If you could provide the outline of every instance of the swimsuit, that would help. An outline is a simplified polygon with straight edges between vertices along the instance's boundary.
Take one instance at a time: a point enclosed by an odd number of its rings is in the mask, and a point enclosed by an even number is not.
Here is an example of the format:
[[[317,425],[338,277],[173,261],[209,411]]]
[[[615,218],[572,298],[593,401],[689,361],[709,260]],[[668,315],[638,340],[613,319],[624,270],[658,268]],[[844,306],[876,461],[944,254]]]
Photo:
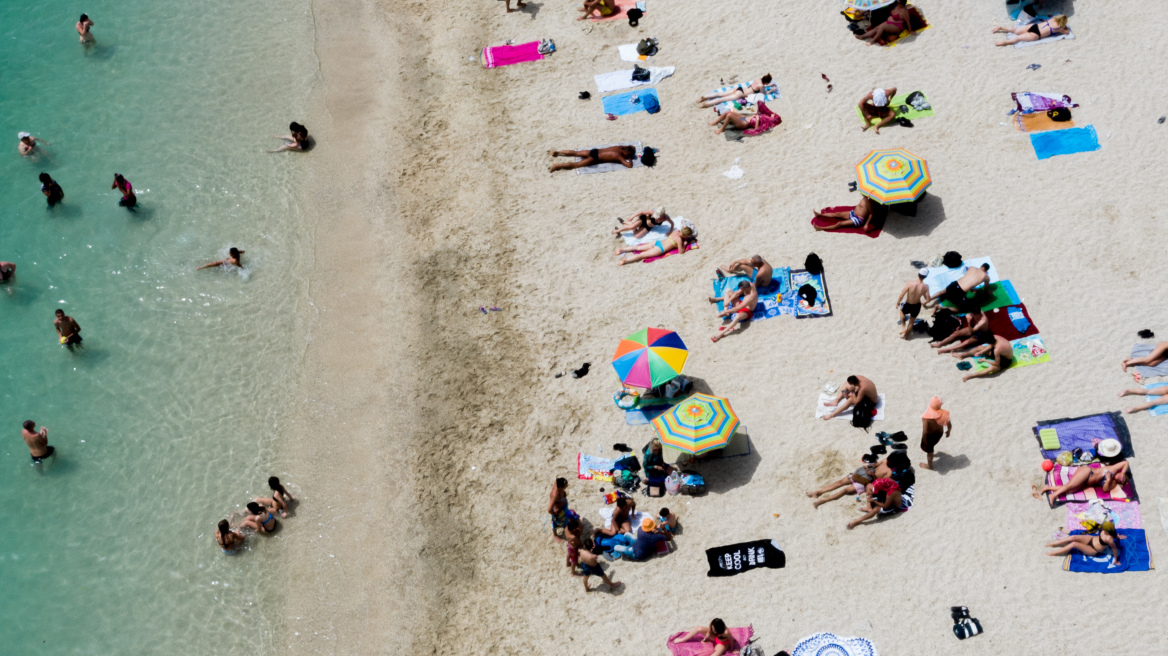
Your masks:
[[[1005,356],[1000,356],[1000,370],[1003,371],[1011,367],[1013,363],[1013,358]]]
[[[269,514],[267,518],[260,522],[260,526],[261,526],[264,532],[270,532],[274,529],[275,519],[273,514],[269,510]],[[270,528],[267,526],[269,521],[273,522],[273,526]]]
[[[570,519],[577,518],[578,516],[575,512],[569,509],[565,500],[563,507],[558,512],[552,516],[553,528],[557,528],[564,527]]]
[[[944,430],[939,430],[934,433],[927,433],[923,435],[920,445],[922,450],[926,453],[932,454],[934,452],[934,448],[941,440],[944,434]]]
[[[52,446],[46,446],[46,452],[44,455],[36,456],[30,454],[32,462],[35,464],[41,464],[43,460],[53,456],[55,452],[55,448]]]
[[[901,309],[902,314],[910,316],[915,319],[919,314],[921,307],[921,303],[910,303],[904,302]]]
[[[664,254],[666,250],[664,246],[662,241],[658,240],[654,242],[654,246],[662,251],[662,254]]]
[[[856,215],[854,209],[849,211],[849,218],[855,227],[859,227],[863,224],[864,220]]]
[[[588,157],[594,160],[594,163],[599,163],[599,152],[597,148],[593,148],[588,151]]]
[[[598,566],[584,563],[581,566],[582,571],[585,576],[594,576],[603,577],[605,572]]]

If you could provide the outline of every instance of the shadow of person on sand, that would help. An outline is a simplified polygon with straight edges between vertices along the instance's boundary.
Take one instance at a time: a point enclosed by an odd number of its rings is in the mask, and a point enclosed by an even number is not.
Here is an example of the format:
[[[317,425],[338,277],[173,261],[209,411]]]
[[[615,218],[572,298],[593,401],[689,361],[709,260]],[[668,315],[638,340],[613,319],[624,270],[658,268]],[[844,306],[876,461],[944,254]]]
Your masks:
[[[900,207],[893,205],[889,207],[889,213],[884,226],[884,233],[898,239],[930,235],[936,227],[946,219],[943,203],[941,198],[932,194],[926,193],[919,201]]]
[[[945,475],[949,472],[964,469],[971,464],[970,459],[964,454],[955,456],[951,456],[939,451],[934,454],[933,471],[941,475]]]
[[[530,15],[532,20],[536,20],[535,19],[540,10],[542,5],[538,3],[532,2],[528,0],[525,7],[519,10],[522,12]]]

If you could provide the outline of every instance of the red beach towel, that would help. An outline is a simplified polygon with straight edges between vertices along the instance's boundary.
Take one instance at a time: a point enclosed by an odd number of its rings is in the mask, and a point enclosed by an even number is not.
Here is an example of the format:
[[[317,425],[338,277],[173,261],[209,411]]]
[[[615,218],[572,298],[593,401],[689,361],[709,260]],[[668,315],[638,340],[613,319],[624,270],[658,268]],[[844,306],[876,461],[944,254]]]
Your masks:
[[[1039,334],[1039,331],[1028,313],[1024,304],[1000,308],[986,313],[990,332],[1011,341],[1025,337]],[[1009,317],[1009,307],[1019,307],[1026,319],[1030,324],[1025,332],[1019,332]]]
[[[538,52],[540,41],[535,41],[523,44],[492,46],[483,49],[483,63],[486,68],[492,68],[543,59],[544,55]]]
[[[830,232],[856,234],[862,234],[874,238],[879,237],[882,231],[884,221],[879,219],[874,219],[872,223],[874,227],[870,232],[866,232],[858,227],[849,227],[835,230]],[[855,206],[838,206],[821,209],[821,213],[840,212],[845,212],[853,210]],[[810,223],[814,226],[824,226],[832,224],[835,220],[814,217]]]

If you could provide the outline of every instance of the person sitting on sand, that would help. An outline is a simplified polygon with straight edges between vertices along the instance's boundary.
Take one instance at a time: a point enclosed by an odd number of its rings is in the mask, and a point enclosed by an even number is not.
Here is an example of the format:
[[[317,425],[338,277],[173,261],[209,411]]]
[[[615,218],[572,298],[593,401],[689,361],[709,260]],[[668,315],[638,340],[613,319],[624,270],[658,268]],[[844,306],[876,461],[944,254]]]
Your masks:
[[[934,396],[930,401],[928,409],[921,415],[922,423],[922,436],[920,445],[922,450],[926,454],[927,462],[919,463],[922,468],[933,470],[934,449],[943,437],[951,436],[952,425],[949,411],[941,409],[943,402],[938,396]]]
[[[132,184],[123,176],[119,173],[115,173],[111,189],[116,189],[122,193],[122,199],[118,202],[119,206],[133,210],[137,203],[136,195],[133,190]]]
[[[636,157],[636,147],[625,145],[623,146],[612,146],[601,148],[593,148],[587,151],[557,150],[549,151],[551,156],[578,157],[578,161],[553,164],[548,171],[552,172],[587,167],[602,163],[618,163],[628,168],[632,168]]]
[[[642,464],[645,480],[645,492],[647,496],[664,496],[665,492],[664,485],[664,479],[673,471],[673,467],[664,462],[661,441],[657,438],[653,438],[646,446],[642,454]],[[653,495],[650,491],[651,486],[660,489],[660,495]]]
[[[721,618],[714,618],[707,627],[699,627],[688,633],[673,640],[673,644],[688,642],[697,637],[702,636],[701,643],[713,643],[714,649],[709,656],[725,656],[741,647],[737,643]]]
[[[274,153],[285,151],[305,151],[310,147],[309,135],[306,127],[294,121],[289,124],[290,135],[281,136],[273,135],[273,138],[285,140],[283,145],[267,152]]]
[[[662,256],[674,250],[683,255],[693,240],[693,231],[688,227],[684,227],[679,230],[674,230],[664,239],[655,241],[651,244],[643,244],[621,247],[616,250],[614,254],[619,256],[629,253],[637,253],[634,255],[620,260],[617,265],[623,265],[644,260],[649,258]]]
[[[713,126],[717,125],[716,134],[722,134],[728,126],[732,126],[750,136],[761,134],[773,128],[781,123],[781,117],[768,108],[764,102],[758,102],[757,107],[757,113],[747,116],[732,109],[723,113],[708,125]]]
[[[1004,41],[997,42],[995,46],[1007,46],[1022,42],[1030,42],[1060,34],[1066,34],[1070,32],[1067,24],[1068,20],[1066,15],[1061,14],[1048,19],[1035,22],[1028,25],[1013,27],[994,27],[992,33],[1003,33],[1011,35]]]
[[[598,558],[605,550],[589,538],[584,540],[583,545],[584,549],[579,551],[579,559],[582,572],[583,582],[586,593],[591,591],[588,580],[590,576],[598,576],[611,589],[615,589],[622,584],[618,581],[611,580],[600,565]]]
[[[661,528],[666,531],[671,535],[675,533],[678,525],[679,519],[678,514],[671,512],[669,508],[664,507],[659,510],[658,517],[658,522]]]
[[[276,530],[278,523],[275,517],[276,507],[268,505],[263,505],[254,501],[246,504],[247,513],[241,525],[244,528],[249,528],[254,530],[258,533],[265,534],[271,533]]]
[[[858,104],[864,123],[862,131],[866,131],[870,128],[874,127],[874,132],[879,135],[879,129],[896,120],[896,111],[889,105],[891,100],[896,94],[897,89],[893,87],[888,89],[877,88],[863,97]],[[871,123],[872,119],[879,119],[879,123],[872,127]]]
[[[739,275],[751,277],[757,287],[766,287],[771,283],[773,274],[773,267],[759,255],[754,255],[749,258],[738,259],[723,267],[719,267],[715,272],[718,278]]]
[[[718,316],[722,318],[730,318],[731,322],[727,325],[718,328],[718,334],[710,338],[714,343],[734,331],[739,324],[752,320],[754,310],[758,302],[758,295],[757,286],[747,281],[741,281],[737,289],[723,297],[709,297],[710,303],[723,302],[724,309]]]
[[[287,510],[291,501],[295,501],[295,499],[284,487],[280,482],[278,477],[273,476],[268,479],[269,486],[272,491],[272,498],[256,498],[253,500],[262,505],[271,507],[278,511],[283,519],[288,517]]]
[[[46,198],[48,206],[53,207],[64,199],[64,193],[61,187],[49,174],[43,172],[39,174],[39,180],[41,183],[41,191]]]
[[[0,261],[0,283],[6,283],[13,279],[16,268],[16,264],[11,262],[6,262]]]
[[[923,268],[918,271],[918,280],[908,280],[896,300],[896,305],[898,313],[898,324],[903,322],[904,328],[901,332],[902,339],[907,340],[912,331],[914,323],[920,312],[922,303],[928,298],[929,290],[924,281],[928,274],[928,270]]]
[[[880,478],[872,483],[872,490],[868,495],[868,502],[861,509],[863,515],[848,522],[847,529],[851,530],[857,525],[874,517],[882,512],[886,514],[902,509],[904,499],[899,484],[891,478]]]
[[[241,260],[241,256],[247,251],[242,251],[234,247],[230,247],[228,258],[221,260],[208,263],[196,268],[198,270],[215,267],[226,266],[242,267]]]
[[[935,295],[930,294],[927,301],[931,303],[939,299],[947,301],[954,305],[960,312],[977,306],[977,302],[967,298],[967,293],[978,287],[989,283],[989,264],[985,263],[978,267],[967,267],[963,276],[957,280],[952,282],[940,293]]]
[[[637,536],[632,546],[629,554],[634,561],[644,561],[656,554],[660,543],[669,541],[669,534],[658,525],[654,519],[646,517],[637,531]]]
[[[228,519],[223,519],[218,524],[215,536],[216,542],[225,553],[231,554],[235,553],[236,549],[245,542],[245,536],[240,530],[231,528]]]
[[[874,209],[875,202],[866,196],[863,196],[854,208],[847,212],[834,212],[824,213],[813,209],[815,218],[838,219],[836,223],[824,226],[814,225],[816,231],[832,231],[844,228],[860,228],[865,232],[869,232],[872,228],[871,223],[875,214]]]
[[[584,0],[583,7],[577,9],[584,13],[576,20],[583,20],[588,18],[592,18],[594,13],[599,13],[599,18],[605,18],[613,15],[616,10],[615,3],[611,0]]]
[[[821,505],[838,499],[850,494],[861,495],[865,493],[866,487],[876,479],[875,473],[876,467],[876,456],[872,454],[865,454],[862,458],[861,466],[851,473],[844,477],[813,491],[808,491],[804,494],[815,500],[812,507],[817,508]],[[836,489],[840,490],[826,497],[822,496]]]
[[[1120,392],[1118,396],[1121,397],[1132,395],[1145,396],[1152,396],[1159,397],[1150,401],[1125,409],[1125,412],[1129,414],[1153,408],[1160,405],[1168,404],[1168,386],[1150,388],[1143,388],[1130,389]]]
[[[1094,534],[1072,535],[1049,543],[1045,546],[1056,550],[1047,553],[1048,556],[1064,556],[1074,551],[1081,553],[1087,556],[1100,556],[1110,550],[1112,557],[1112,565],[1118,566],[1120,562],[1119,540],[1124,539],[1124,536],[1119,536],[1113,522],[1105,521],[1100,528],[1099,532]]]
[[[991,342],[993,334],[989,329],[988,317],[977,308],[957,318],[959,326],[955,331],[941,341],[930,343],[931,348],[940,349],[937,353],[948,353],[967,348],[972,348],[979,344],[987,344]],[[952,347],[942,348],[951,343],[955,343]]]
[[[772,77],[768,72],[758,80],[750,83],[741,83],[729,91],[702,96],[696,103],[700,108],[709,108],[730,101],[740,100],[754,94],[762,94],[766,92],[766,87],[772,83]]]
[[[552,518],[553,537],[557,542],[562,540],[556,533],[556,529],[565,527],[568,521],[578,515],[568,507],[567,491],[568,481],[562,477],[557,477],[551,490],[547,512]]]
[[[593,538],[616,536],[621,533],[632,535],[631,519],[636,510],[636,501],[622,496],[617,498],[611,520],[606,526],[594,530]]]
[[[28,156],[33,155],[37,142],[50,146],[49,142],[34,136],[27,132],[18,132],[18,150],[21,156]]]
[[[1154,367],[1164,362],[1168,357],[1168,342],[1159,342],[1147,356],[1135,357],[1124,359],[1121,364],[1121,369],[1126,373],[1128,366],[1141,366]]]
[[[846,380],[846,384],[840,387],[836,395],[826,404],[830,406],[835,404],[835,410],[823,416],[824,420],[832,419],[857,403],[862,399],[867,399],[874,407],[878,400],[878,395],[874,383],[866,377],[851,374]]]
[[[1013,344],[1001,336],[995,335],[993,344],[987,344],[973,350],[972,354],[986,357],[990,361],[987,369],[965,375],[962,379],[964,383],[971,379],[990,375],[1004,371],[1013,365]]]
[[[1129,463],[1124,459],[1114,463],[1100,467],[1081,466],[1077,468],[1069,481],[1064,485],[1059,486],[1045,485],[1040,488],[1033,485],[1031,494],[1035,498],[1041,498],[1043,494],[1050,493],[1052,499],[1056,500],[1066,495],[1075,493],[1088,488],[1098,488],[1106,492],[1110,492],[1119,486],[1125,485],[1128,480]]]
[[[74,27],[79,35],[79,42],[89,47],[96,42],[95,38],[91,32],[94,23],[87,15],[83,13]]]
[[[906,5],[906,0],[897,0],[890,15],[883,23],[874,26],[866,32],[855,34],[856,38],[867,41],[868,45],[872,45],[886,38],[892,38],[900,34],[911,25],[911,15]]]
[[[638,239],[644,236],[655,227],[668,223],[672,232],[674,224],[671,218],[666,214],[663,206],[659,206],[652,212],[646,210],[635,213],[623,221],[618,220],[617,227],[613,229],[612,234],[617,235],[626,232],[632,232],[634,238]]]

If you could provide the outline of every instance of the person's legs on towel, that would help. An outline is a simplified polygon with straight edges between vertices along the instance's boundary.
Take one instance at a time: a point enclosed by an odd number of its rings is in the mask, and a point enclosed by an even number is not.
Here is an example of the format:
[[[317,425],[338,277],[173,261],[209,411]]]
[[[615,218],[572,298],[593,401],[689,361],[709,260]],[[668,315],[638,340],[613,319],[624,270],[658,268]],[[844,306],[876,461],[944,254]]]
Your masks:
[[[1159,396],[1159,398],[1125,409],[1125,412],[1129,414],[1149,409],[1161,405],[1168,404],[1168,386],[1150,389],[1140,388],[1126,390],[1120,393],[1119,398],[1130,395],[1149,396]]]
[[[1168,357],[1168,342],[1159,342],[1148,355],[1140,357],[1128,358],[1122,361],[1121,365],[1121,369],[1126,372],[1128,366],[1145,366],[1154,367],[1164,362]]]

